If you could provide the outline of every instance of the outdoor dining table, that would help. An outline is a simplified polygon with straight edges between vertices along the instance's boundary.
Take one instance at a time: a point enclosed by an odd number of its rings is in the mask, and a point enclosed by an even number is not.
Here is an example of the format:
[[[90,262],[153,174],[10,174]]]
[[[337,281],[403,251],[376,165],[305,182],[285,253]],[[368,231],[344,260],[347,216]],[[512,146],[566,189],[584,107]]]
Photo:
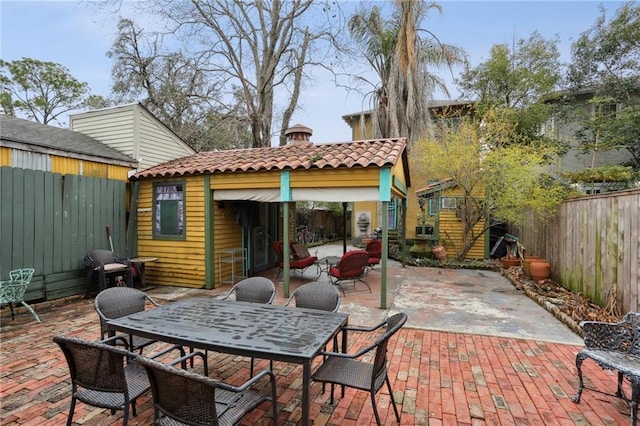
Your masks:
[[[312,361],[348,322],[348,314],[285,306],[220,300],[212,298],[196,297],[165,304],[155,308],[108,321],[110,327],[116,330],[178,345],[250,357],[301,364],[303,368],[302,405],[302,423],[307,426],[310,421],[310,406],[309,395]],[[346,333],[342,334],[342,347],[346,349]]]

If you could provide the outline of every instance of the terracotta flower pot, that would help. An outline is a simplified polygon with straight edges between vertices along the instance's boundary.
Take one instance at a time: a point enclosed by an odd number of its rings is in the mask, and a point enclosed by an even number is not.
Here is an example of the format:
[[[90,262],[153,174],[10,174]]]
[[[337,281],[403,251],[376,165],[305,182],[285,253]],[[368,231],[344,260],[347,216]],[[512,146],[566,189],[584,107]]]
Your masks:
[[[511,267],[516,267],[520,266],[520,259],[516,258],[501,258],[501,262],[503,269],[507,269]]]
[[[524,260],[524,268],[526,275],[530,277],[531,275],[531,271],[530,266],[532,261],[533,262],[535,260],[542,259],[538,256],[526,256]]]
[[[436,259],[441,261],[445,260],[447,255],[445,247],[441,245],[437,245],[433,247],[432,251]]]
[[[549,279],[551,273],[550,268],[550,263],[545,259],[537,259],[532,261],[530,265],[531,277],[533,280],[537,282]]]

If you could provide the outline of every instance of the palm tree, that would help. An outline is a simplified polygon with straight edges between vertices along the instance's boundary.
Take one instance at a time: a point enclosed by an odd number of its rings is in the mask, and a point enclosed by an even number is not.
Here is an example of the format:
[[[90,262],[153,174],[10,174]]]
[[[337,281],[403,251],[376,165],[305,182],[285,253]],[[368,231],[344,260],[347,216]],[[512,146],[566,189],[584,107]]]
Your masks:
[[[362,48],[365,57],[380,80],[370,94],[374,104],[372,118],[374,137],[389,137],[408,136],[409,143],[422,136],[428,128],[428,104],[436,89],[440,90],[448,96],[449,93],[443,80],[429,71],[431,67],[451,66],[466,63],[466,53],[459,47],[442,43],[431,31],[419,27],[431,9],[441,12],[441,6],[434,2],[396,0],[392,17],[386,21],[377,5],[357,12],[349,19],[349,31],[355,42]]]

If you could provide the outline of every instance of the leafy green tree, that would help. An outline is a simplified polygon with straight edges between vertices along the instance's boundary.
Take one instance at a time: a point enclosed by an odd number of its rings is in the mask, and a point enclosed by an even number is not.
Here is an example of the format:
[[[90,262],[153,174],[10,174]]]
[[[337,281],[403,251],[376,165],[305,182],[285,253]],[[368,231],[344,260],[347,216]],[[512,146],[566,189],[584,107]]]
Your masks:
[[[433,68],[462,64],[466,63],[465,53],[461,48],[448,44],[444,44],[430,31],[421,27],[429,12],[433,11],[442,12],[439,3],[420,1],[395,2],[393,12],[390,18],[385,18],[382,9],[375,5],[369,9],[362,8],[349,19],[349,28],[350,34],[374,72],[379,81],[368,82],[374,89],[369,93],[373,112],[372,119],[374,137],[390,137],[407,136],[410,142],[423,136],[428,129],[429,121],[428,103],[437,89],[448,94],[445,82],[432,72]]]
[[[583,115],[581,126],[576,132],[584,152],[591,152],[595,156],[599,150],[616,148],[625,149],[630,153],[633,159],[629,164],[636,169],[640,169],[640,3],[628,2],[619,9],[611,20],[607,22],[605,8],[601,7],[601,14],[592,27],[582,33],[572,46],[572,61],[569,67],[568,82],[570,92],[577,98],[586,90],[593,91],[594,95],[590,103],[590,107]]]
[[[542,217],[550,216],[565,196],[564,188],[545,174],[545,168],[553,151],[549,148],[535,147],[526,143],[509,143],[515,138],[520,138],[514,120],[498,110],[488,110],[482,119],[465,118],[456,126],[449,126],[443,122],[435,128],[434,134],[419,142],[416,147],[418,163],[422,170],[427,170],[431,179],[450,179],[462,191],[458,203],[464,241],[456,254],[458,260],[462,260],[477,241],[493,223],[488,220],[480,227],[483,220],[489,217],[502,222],[519,223],[523,218],[525,212],[533,210]]]
[[[40,123],[47,124],[53,121],[57,121],[58,117],[72,110],[83,108],[89,100],[89,89],[87,83],[80,82],[71,75],[68,69],[59,64],[51,62],[45,62],[29,58],[24,58],[20,60],[8,61],[0,60],[0,75],[1,93],[0,100],[5,113],[23,112],[28,118]],[[92,97],[94,102],[98,98]]]
[[[505,109],[514,111],[511,115],[518,134],[525,136],[528,141],[539,140],[539,129],[545,123],[552,111],[551,106],[544,102],[543,96],[554,90],[560,81],[561,66],[559,59],[558,41],[557,37],[547,40],[537,32],[533,32],[527,39],[519,39],[511,47],[505,44],[494,45],[491,49],[490,59],[473,68],[467,68],[457,82],[464,97],[478,101],[477,108],[481,116],[487,110]]]

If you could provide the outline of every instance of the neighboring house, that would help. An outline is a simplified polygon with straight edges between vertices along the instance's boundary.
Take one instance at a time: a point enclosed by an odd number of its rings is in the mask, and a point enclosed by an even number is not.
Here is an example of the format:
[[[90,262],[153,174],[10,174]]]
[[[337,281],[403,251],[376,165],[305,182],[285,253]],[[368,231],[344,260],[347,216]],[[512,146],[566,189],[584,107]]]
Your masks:
[[[463,244],[463,226],[460,217],[460,207],[459,200],[462,194],[458,186],[450,179],[434,182],[425,187],[415,191],[419,204],[424,212],[416,231],[418,243],[422,238],[432,247],[436,244],[442,244],[445,248],[450,257],[455,257]],[[472,259],[482,259],[488,257],[489,233],[487,229],[476,241],[465,257]],[[473,227],[476,234],[481,233],[485,227],[486,219],[480,221]],[[484,198],[481,193],[473,196],[479,199]],[[415,250],[420,254],[420,250]]]
[[[126,247],[125,243],[126,215],[128,201],[126,183],[129,172],[138,168],[138,161],[83,134],[0,114],[0,241],[0,279],[7,279],[9,270],[31,266],[37,270],[27,293],[27,300],[52,299],[84,292],[86,272],[82,258],[90,248],[110,248],[105,225],[110,226],[114,236],[113,241],[116,252],[124,254]]]
[[[309,141],[310,132],[287,133],[291,141],[287,146],[205,152],[164,163],[132,176],[132,184],[139,195],[131,210],[137,212],[138,255],[158,257],[159,261],[147,265],[147,275],[155,284],[213,288],[275,265],[276,259],[273,243],[279,240],[294,239],[293,226],[295,202],[312,201],[336,202],[371,201],[387,205],[406,198],[410,185],[409,170],[406,154],[406,142],[404,138],[315,145]],[[284,271],[285,292],[288,291],[289,274]],[[285,258],[289,248],[285,245]]]
[[[139,164],[138,171],[144,170],[167,161],[177,158],[195,154],[194,150],[190,147],[140,103],[127,104],[69,115],[70,129],[92,137],[106,145],[138,160]]]
[[[601,148],[596,151],[585,152],[581,149],[575,132],[580,129],[580,121],[586,119],[595,114],[596,106],[590,102],[597,93],[594,89],[586,89],[579,91],[561,91],[552,93],[547,96],[546,102],[557,106],[557,111],[547,122],[542,129],[542,133],[568,145],[568,152],[558,159],[555,173],[572,172],[594,167],[596,168],[611,165],[621,165],[632,160],[632,154],[623,148],[605,150]],[[620,103],[612,103],[602,106],[609,114],[614,114],[622,108]],[[627,189],[624,183],[619,189],[609,183],[601,187],[603,193],[608,190]],[[594,192],[601,192],[598,185]],[[587,187],[592,188],[591,183]]]
[[[432,102],[430,107],[431,119],[438,123],[441,119],[453,125],[461,117],[474,113],[474,103],[470,101],[457,101],[437,100]],[[358,202],[353,205],[353,220],[352,229],[358,229],[356,221],[363,214],[370,218],[367,234],[371,235],[375,229],[382,226],[382,211],[379,203],[371,202]],[[371,138],[372,133],[371,116],[371,111],[357,113],[345,115],[341,118],[352,128],[352,139],[357,140]],[[406,236],[407,240],[412,240],[417,236],[416,231],[421,222],[422,214],[415,191],[411,191],[408,195],[406,202]],[[388,229],[397,230],[402,235],[402,206],[397,203],[390,203],[388,214]]]

